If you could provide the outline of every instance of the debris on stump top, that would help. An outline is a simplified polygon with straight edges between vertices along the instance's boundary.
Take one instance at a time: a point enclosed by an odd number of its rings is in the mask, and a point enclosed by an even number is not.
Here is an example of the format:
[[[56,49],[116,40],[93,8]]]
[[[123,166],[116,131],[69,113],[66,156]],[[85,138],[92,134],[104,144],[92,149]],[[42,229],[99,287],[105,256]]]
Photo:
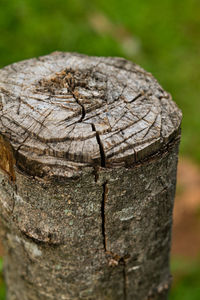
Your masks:
[[[36,175],[40,177],[58,175],[69,177],[79,172],[84,167],[98,166],[105,167],[131,166],[151,155],[166,145],[178,134],[182,116],[180,111],[172,100],[170,94],[164,91],[152,75],[133,63],[122,58],[100,57],[91,57],[74,53],[55,52],[49,55],[19,62],[8,66],[0,70],[0,134],[12,145],[17,166],[32,175]]]

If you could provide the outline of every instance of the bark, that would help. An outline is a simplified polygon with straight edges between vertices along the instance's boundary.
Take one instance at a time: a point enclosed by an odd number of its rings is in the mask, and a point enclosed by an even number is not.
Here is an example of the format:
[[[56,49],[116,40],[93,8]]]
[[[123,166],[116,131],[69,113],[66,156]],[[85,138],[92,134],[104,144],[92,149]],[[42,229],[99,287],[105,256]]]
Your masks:
[[[17,63],[0,70],[0,212],[2,225],[1,231],[5,248],[4,269],[7,286],[7,300],[64,299],[130,300],[167,299],[170,283],[169,260],[173,204],[176,182],[176,170],[180,133],[181,113],[171,98],[151,75],[138,66],[121,58],[88,57],[83,55],[56,52],[50,55]]]

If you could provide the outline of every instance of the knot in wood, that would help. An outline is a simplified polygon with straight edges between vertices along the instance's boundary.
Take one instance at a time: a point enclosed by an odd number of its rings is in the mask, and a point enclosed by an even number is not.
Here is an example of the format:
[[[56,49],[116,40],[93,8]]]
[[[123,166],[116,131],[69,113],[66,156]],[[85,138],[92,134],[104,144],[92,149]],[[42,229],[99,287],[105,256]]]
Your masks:
[[[90,57],[73,53],[65,53],[58,52],[36,59],[31,59],[10,65],[0,70],[0,134],[8,139],[14,150],[17,166],[30,174],[42,177],[47,176],[59,176],[70,177],[80,172],[83,167],[92,167],[96,166],[107,167],[130,166],[148,157],[169,143],[178,133],[181,121],[181,113],[167,92],[165,92],[152,75],[130,61],[120,58]]]

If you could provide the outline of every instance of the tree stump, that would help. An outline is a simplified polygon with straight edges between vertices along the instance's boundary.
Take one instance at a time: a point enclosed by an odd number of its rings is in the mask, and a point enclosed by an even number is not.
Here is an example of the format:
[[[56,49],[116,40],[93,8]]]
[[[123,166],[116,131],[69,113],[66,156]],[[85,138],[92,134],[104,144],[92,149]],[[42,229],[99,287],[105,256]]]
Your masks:
[[[0,70],[0,198],[1,232],[5,249],[4,268],[8,300],[70,300],[75,299],[102,300],[122,300],[167,299],[170,283],[169,260],[173,203],[175,191],[177,158],[180,133],[181,113],[167,92],[165,92],[152,75],[133,63],[121,58],[90,57],[73,53],[56,52],[46,56],[15,63]]]

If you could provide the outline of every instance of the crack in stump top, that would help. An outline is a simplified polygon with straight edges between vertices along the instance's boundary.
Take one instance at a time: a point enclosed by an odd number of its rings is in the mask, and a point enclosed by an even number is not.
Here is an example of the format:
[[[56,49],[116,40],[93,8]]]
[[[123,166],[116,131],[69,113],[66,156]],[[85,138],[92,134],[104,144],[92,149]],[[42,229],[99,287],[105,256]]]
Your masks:
[[[90,57],[73,53],[65,53],[58,52],[36,59],[31,59],[10,65],[0,70],[0,133],[8,139],[14,150],[17,165],[28,173],[39,177],[58,175],[69,177],[78,173],[83,167],[101,165],[103,155],[106,167],[129,165],[145,158],[160,149],[163,145],[167,144],[178,131],[181,121],[181,113],[167,92],[165,92],[152,75],[133,63],[121,58]]]

